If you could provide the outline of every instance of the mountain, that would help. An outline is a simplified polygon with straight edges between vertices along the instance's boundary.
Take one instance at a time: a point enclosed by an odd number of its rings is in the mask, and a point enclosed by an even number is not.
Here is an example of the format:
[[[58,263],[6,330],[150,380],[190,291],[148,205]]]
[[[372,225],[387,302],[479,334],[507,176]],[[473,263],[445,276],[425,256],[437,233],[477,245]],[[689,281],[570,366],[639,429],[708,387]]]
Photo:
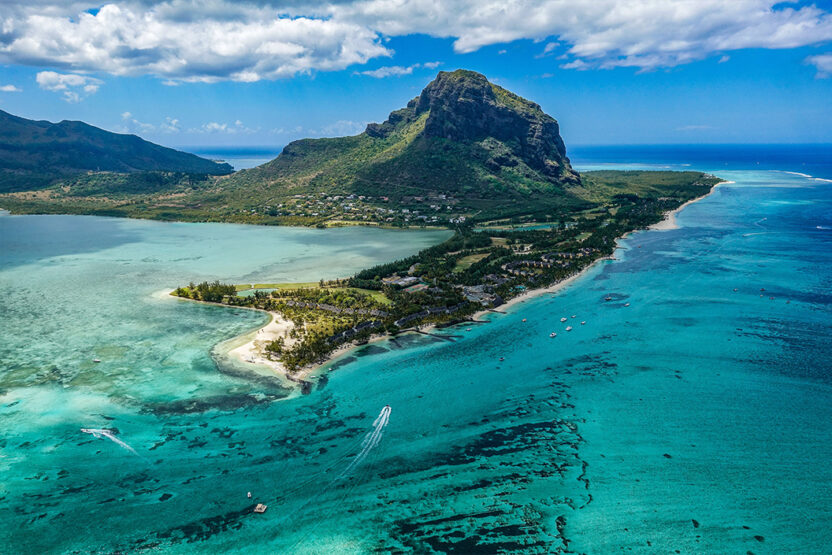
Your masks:
[[[433,194],[451,195],[463,206],[487,211],[510,200],[545,203],[566,196],[566,187],[580,185],[580,176],[571,167],[556,120],[542,111],[540,106],[489,82],[486,77],[473,71],[459,70],[441,73],[402,109],[392,112],[384,123],[369,124],[364,132],[356,136],[324,139],[306,139],[289,143],[276,159],[254,169],[243,171],[223,180],[223,188],[242,186],[259,199],[279,198],[287,193],[338,193],[386,197],[393,201]]]
[[[220,175],[230,173],[234,170],[230,165],[217,163],[191,154],[160,146],[144,140],[134,135],[112,133],[78,121],[64,121],[57,123],[25,119],[0,110],[0,191],[31,189],[47,185],[57,178],[88,171],[100,171],[126,173],[145,171],[157,171]]]
[[[555,119],[543,112],[540,106],[489,82],[484,75],[470,71],[442,72],[403,108],[392,112],[385,122],[368,124],[364,132],[350,137],[298,140],[287,145],[278,157],[259,167],[226,175],[131,170],[142,168],[169,168],[181,160],[199,165],[185,170],[227,172],[229,167],[147,143],[138,138],[112,134],[78,123],[32,122],[4,114],[0,130],[16,129],[15,141],[29,147],[22,159],[34,176],[39,145],[44,144],[43,164],[63,169],[113,169],[133,173],[85,172],[55,178],[54,169],[43,186],[23,188],[16,174],[13,191],[4,193],[0,179],[0,207],[16,213],[61,213],[124,216],[165,220],[232,222],[256,224],[334,226],[341,225],[436,226],[529,224],[594,219],[621,208],[625,198],[634,205],[677,199],[683,202],[711,185],[710,177],[694,172],[588,172],[580,175],[572,169]],[[0,164],[10,176],[8,138],[0,131]]]

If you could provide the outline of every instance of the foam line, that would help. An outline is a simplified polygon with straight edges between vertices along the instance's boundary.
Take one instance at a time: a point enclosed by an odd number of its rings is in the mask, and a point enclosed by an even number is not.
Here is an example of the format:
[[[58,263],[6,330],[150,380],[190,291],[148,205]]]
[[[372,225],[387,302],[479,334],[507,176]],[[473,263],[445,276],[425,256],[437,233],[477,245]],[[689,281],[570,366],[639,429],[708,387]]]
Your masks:
[[[391,411],[390,406],[385,406],[373,423],[373,428],[365,437],[362,442],[362,448],[339,477],[339,479],[348,475],[360,464],[380,441],[383,435],[384,430],[388,424]]]
[[[126,443],[115,436],[111,430],[105,429],[93,429],[81,428],[81,432],[90,434],[94,437],[100,439],[105,438],[114,442],[129,451],[138,456],[138,453],[130,446]]]

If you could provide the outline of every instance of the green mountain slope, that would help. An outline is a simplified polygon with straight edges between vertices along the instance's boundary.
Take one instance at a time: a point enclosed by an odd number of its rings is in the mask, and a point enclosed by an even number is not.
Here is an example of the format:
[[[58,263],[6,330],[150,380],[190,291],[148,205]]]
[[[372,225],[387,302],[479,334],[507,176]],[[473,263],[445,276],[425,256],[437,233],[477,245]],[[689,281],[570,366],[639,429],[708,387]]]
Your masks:
[[[144,171],[159,171],[217,175],[230,173],[234,170],[227,164],[219,164],[195,155],[156,145],[133,135],[111,133],[78,121],[64,121],[57,123],[30,120],[12,115],[0,109],[0,191],[34,189],[48,185],[58,178],[89,171],[128,173]]]
[[[482,74],[458,69],[453,72],[443,72],[404,108],[393,112],[384,123],[368,125],[364,133],[356,136],[330,139],[306,139],[290,143],[276,159],[257,168],[240,172],[223,181],[223,189],[244,187],[249,194],[265,201],[275,201],[288,194],[360,194],[400,202],[409,197],[439,193],[453,196],[462,207],[490,211],[509,200],[524,204],[561,202],[567,198],[564,187],[580,185],[580,177],[570,166],[556,120],[544,113],[539,106],[491,83]]]
[[[442,72],[403,108],[392,112],[384,123],[369,124],[363,133],[349,137],[299,140],[288,144],[277,158],[256,168],[222,176],[195,175],[186,171],[145,171],[129,173],[88,172],[63,177],[38,190],[0,191],[0,207],[19,213],[82,213],[170,220],[233,222],[257,224],[331,226],[335,225],[434,226],[458,227],[462,224],[501,226],[539,222],[565,222],[580,217],[595,218],[628,202],[676,199],[682,202],[710,189],[713,179],[697,172],[589,172],[581,176],[571,168],[557,122],[537,105],[491,83],[481,74],[464,70]],[[121,139],[142,140],[108,133],[97,146],[117,153]],[[143,162],[161,167],[170,150],[148,152]],[[29,122],[49,129],[49,133],[84,124]],[[119,159],[113,166],[127,172],[139,164]],[[78,167],[58,160],[52,166]]]

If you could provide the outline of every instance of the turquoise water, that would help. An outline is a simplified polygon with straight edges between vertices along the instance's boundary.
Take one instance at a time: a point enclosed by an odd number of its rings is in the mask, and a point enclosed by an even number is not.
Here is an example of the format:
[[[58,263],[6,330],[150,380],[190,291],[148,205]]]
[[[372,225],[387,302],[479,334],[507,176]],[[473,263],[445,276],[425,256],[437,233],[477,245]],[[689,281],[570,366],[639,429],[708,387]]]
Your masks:
[[[212,344],[260,323],[256,313],[201,306],[153,296],[172,280],[213,278],[311,280],[321,253],[337,251],[339,263],[360,265],[350,253],[374,251],[380,259],[411,247],[439,239],[436,235],[359,236],[374,247],[349,247],[354,238],[330,235],[284,254],[284,230],[89,219],[0,218],[5,242],[10,226],[20,238],[4,245],[0,280],[3,330],[0,414],[3,424],[0,505],[0,542],[11,552],[130,551],[153,548],[165,552],[248,551],[317,553],[391,551],[673,552],[768,553],[828,551],[832,513],[832,294],[832,194],[829,183],[783,172],[731,170],[718,174],[733,181],[678,215],[680,230],[639,232],[622,241],[615,261],[604,262],[559,294],[529,299],[487,323],[443,330],[444,337],[410,336],[368,345],[335,361],[311,394],[280,401],[285,392],[267,378],[220,373],[208,356]],[[80,428],[114,428],[135,454],[111,441],[80,433]],[[559,318],[574,315],[574,331],[566,332]],[[250,512],[255,501],[269,505],[265,515]],[[275,240],[274,252],[258,248]],[[384,405],[392,407],[385,426]]]

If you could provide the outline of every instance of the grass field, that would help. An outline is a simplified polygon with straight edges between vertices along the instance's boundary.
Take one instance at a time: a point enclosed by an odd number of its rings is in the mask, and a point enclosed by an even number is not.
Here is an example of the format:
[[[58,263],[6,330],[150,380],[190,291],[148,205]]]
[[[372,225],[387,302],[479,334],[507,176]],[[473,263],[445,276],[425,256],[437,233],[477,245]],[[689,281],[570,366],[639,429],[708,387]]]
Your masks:
[[[453,270],[455,272],[461,272],[466,270],[472,266],[475,263],[489,256],[490,252],[485,252],[483,253],[475,253],[461,258],[457,261],[455,266]]]

